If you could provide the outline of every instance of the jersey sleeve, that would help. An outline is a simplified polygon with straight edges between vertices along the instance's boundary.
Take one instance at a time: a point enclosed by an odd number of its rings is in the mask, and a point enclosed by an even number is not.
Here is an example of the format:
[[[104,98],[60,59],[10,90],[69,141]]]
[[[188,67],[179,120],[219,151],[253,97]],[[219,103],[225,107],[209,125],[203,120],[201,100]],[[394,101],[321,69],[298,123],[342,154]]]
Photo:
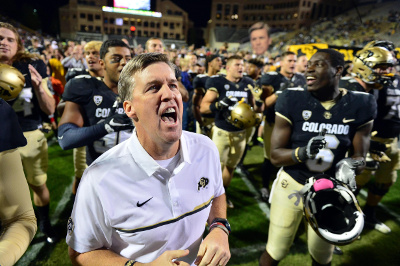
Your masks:
[[[291,93],[292,92],[288,90],[284,90],[279,96],[276,102],[275,107],[275,114],[281,116],[287,120],[289,121],[293,121],[292,120],[290,112],[291,108],[293,108],[291,101],[290,101],[292,96],[293,97],[295,95],[290,95]]]
[[[217,76],[213,76],[211,77],[206,81],[205,86],[206,91],[211,90],[217,92],[219,95],[218,86],[218,82],[219,78]]]
[[[43,60],[38,59],[33,61],[32,60],[31,64],[38,72],[42,77],[43,78],[44,78],[48,77],[47,72],[47,68]]]
[[[64,94],[63,92],[62,98],[66,101],[70,101],[78,104],[82,104],[88,102],[90,99],[91,93],[93,89],[94,85],[91,80],[92,78],[88,75],[83,75],[72,79],[65,84]]]
[[[202,84],[200,76],[199,75],[195,77],[193,81],[193,88],[195,89],[204,87],[204,85]]]
[[[259,81],[259,86],[261,87],[262,85],[267,86],[273,86],[275,78],[277,77],[278,73],[276,72],[269,72],[267,73],[262,75]],[[277,88],[273,88],[276,90],[277,90]]]
[[[360,126],[361,126],[375,119],[377,115],[377,103],[373,95],[371,94],[363,93],[359,93],[363,95],[362,99],[363,99],[360,103],[360,112],[359,110],[360,117],[359,122],[360,120]]]
[[[28,143],[27,142],[23,134],[22,130],[18,121],[17,115],[15,113],[12,109],[4,100],[0,99],[0,113],[2,114],[2,118],[0,120],[0,127],[2,131],[0,135],[0,152],[13,149],[24,146]]]

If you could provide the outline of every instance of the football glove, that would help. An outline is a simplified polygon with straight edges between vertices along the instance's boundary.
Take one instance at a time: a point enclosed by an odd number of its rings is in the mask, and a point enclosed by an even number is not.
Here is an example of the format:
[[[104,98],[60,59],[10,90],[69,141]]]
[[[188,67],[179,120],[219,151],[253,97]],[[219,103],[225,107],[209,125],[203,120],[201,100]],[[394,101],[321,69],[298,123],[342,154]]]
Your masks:
[[[356,160],[352,158],[346,158],[339,161],[336,165],[336,169],[335,178],[340,181],[348,185],[351,190],[354,191],[356,190],[356,182],[355,178],[356,174],[355,171],[358,166],[361,166],[365,164],[364,160]]]
[[[106,118],[104,122],[105,128],[108,133],[117,132],[123,130],[133,129],[134,127],[132,120],[128,117],[125,113],[121,114],[116,113]]]
[[[252,93],[255,100],[258,101],[262,101],[261,98],[261,97],[263,93],[263,89],[257,86],[248,85],[248,87],[251,91],[251,93]]]
[[[236,103],[233,101],[228,97],[224,97],[223,99],[218,102],[218,109],[220,110],[224,110],[229,108],[229,107],[234,105]]]
[[[375,141],[371,140],[370,143],[370,147],[369,151],[371,156],[373,160],[380,162],[388,162],[392,160],[385,154],[386,149],[387,151],[388,146],[382,143]]]
[[[298,151],[298,156],[301,162],[303,162],[307,160],[308,159],[314,159],[318,153],[320,149],[324,148],[326,144],[324,134],[320,134],[319,136],[314,137],[309,140],[307,145],[303,147],[300,147]]]

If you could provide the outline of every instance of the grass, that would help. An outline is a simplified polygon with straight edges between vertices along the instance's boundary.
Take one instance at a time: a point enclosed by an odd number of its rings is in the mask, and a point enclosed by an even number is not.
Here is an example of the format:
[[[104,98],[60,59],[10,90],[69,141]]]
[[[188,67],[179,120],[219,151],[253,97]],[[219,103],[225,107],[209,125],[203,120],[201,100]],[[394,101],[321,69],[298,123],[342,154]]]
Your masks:
[[[228,265],[257,266],[259,257],[264,249],[267,241],[269,221],[259,206],[258,195],[254,195],[249,189],[241,176],[235,174],[230,187],[228,193],[236,208],[228,210],[228,216],[233,231],[230,237],[230,245],[232,253],[232,257]],[[65,208],[57,207],[64,195],[66,188],[70,188],[73,174],[72,151],[63,151],[56,143],[49,146],[49,155],[48,186],[51,193],[51,215],[57,215],[55,227],[63,238],[55,245],[45,244],[35,258],[29,258],[25,255],[17,265],[50,265],[71,265],[68,255],[67,248],[64,238],[66,234],[66,224],[72,208],[72,198],[68,196]],[[392,234],[385,235],[371,229],[365,228],[360,239],[351,244],[343,247],[344,256],[333,255],[332,265],[383,265],[387,266],[400,265],[400,256],[398,244],[400,237],[400,219],[396,219],[379,207],[377,215],[383,221],[392,229]],[[301,227],[300,232],[287,257],[279,265],[311,265],[311,259],[307,250],[306,235]],[[255,145],[246,155],[245,164],[253,176],[252,185],[258,189],[261,185],[260,169],[263,159],[263,149]],[[400,185],[398,181],[381,202],[392,211],[400,215]],[[38,233],[32,243],[37,245],[44,242],[43,235]],[[362,206],[365,202],[363,197],[358,198]],[[27,250],[32,251],[32,247]]]

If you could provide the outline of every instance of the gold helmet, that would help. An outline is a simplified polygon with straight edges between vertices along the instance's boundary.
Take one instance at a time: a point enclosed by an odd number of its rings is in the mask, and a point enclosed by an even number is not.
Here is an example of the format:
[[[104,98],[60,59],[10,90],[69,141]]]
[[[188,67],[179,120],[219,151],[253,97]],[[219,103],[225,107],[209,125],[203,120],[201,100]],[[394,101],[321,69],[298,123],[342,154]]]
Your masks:
[[[250,127],[259,125],[261,123],[262,115],[258,113],[255,113],[251,106],[243,101],[240,101],[234,105],[231,111],[231,115],[228,117],[228,121],[237,128],[244,129],[250,128]]]
[[[375,72],[374,68],[381,65],[386,66],[393,66],[395,62],[393,55],[387,50],[383,48],[377,47],[372,47],[364,49],[357,52],[356,56],[353,59],[353,64],[352,75],[358,77],[363,81],[368,84],[383,84],[384,80],[390,78],[386,76]]]
[[[25,83],[25,79],[23,75],[15,68],[6,64],[0,64],[0,98],[5,99],[3,100],[9,101],[15,99],[19,94],[23,88]]]

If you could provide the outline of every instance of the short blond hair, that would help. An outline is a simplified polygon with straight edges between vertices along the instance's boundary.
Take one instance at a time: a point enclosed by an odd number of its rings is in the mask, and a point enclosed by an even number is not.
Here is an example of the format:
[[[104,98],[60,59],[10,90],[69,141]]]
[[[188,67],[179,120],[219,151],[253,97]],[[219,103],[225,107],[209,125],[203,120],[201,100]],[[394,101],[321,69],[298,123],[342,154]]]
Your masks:
[[[98,41],[91,41],[87,43],[84,47],[84,51],[86,51],[92,49],[93,49],[99,52],[102,44],[104,42]]]

